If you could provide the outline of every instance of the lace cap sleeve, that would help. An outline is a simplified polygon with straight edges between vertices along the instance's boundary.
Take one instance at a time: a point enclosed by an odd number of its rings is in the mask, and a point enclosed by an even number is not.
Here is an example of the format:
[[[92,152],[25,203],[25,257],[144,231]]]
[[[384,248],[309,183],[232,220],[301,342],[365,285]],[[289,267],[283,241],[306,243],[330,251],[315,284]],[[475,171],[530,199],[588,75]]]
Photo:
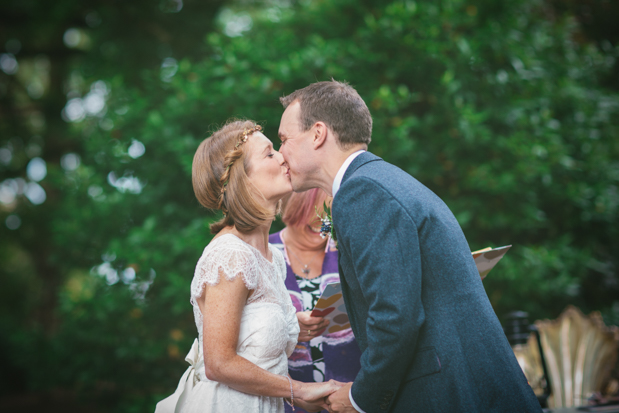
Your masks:
[[[233,236],[223,236],[207,246],[197,264],[191,286],[191,296],[192,300],[202,296],[205,285],[215,285],[219,283],[222,273],[229,282],[240,275],[249,291],[257,288],[257,271],[254,258],[252,252],[245,243]]]

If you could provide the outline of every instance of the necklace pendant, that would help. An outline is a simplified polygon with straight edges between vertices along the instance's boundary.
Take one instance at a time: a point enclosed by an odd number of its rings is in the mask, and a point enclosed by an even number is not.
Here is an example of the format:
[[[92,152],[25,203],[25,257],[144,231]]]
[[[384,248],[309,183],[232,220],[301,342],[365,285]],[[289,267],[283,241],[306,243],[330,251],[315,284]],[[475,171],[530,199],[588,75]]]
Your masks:
[[[305,275],[309,275],[310,271],[310,269],[306,267],[302,269],[302,271]]]

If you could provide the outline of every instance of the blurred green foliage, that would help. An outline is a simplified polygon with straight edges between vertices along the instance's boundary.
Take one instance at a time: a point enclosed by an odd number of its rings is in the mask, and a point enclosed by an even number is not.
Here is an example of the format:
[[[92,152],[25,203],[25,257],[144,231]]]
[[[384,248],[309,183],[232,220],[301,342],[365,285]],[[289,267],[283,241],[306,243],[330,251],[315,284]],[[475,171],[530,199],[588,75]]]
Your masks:
[[[618,48],[590,43],[571,14],[538,0],[490,1],[283,1],[211,3],[193,1],[131,2],[89,2],[89,8],[57,0],[51,23],[27,29],[38,34],[35,40],[22,40],[24,51],[13,53],[20,65],[17,74],[0,73],[0,148],[11,152],[0,164],[0,180],[5,191],[0,206],[1,232],[0,361],[3,366],[0,393],[67,389],[107,411],[145,411],[173,391],[184,368],[183,358],[196,334],[189,300],[189,286],[197,259],[210,239],[208,225],[216,215],[199,207],[191,189],[191,162],[197,145],[230,116],[258,120],[275,142],[282,109],[278,98],[312,82],[333,78],[350,82],[367,102],[375,121],[371,151],[407,171],[436,192],[453,210],[474,250],[488,246],[515,245],[483,282],[499,318],[513,310],[529,311],[532,319],[557,316],[567,304],[602,312],[608,323],[619,324],[619,148],[618,131],[619,93],[607,79],[616,66]],[[39,183],[48,195],[46,201],[36,206],[18,190],[10,203],[9,185],[30,185],[26,165],[39,155],[47,164],[47,176]],[[40,79],[45,92],[38,95],[21,71],[38,64],[50,69]],[[35,14],[35,2],[14,2],[24,16]]]

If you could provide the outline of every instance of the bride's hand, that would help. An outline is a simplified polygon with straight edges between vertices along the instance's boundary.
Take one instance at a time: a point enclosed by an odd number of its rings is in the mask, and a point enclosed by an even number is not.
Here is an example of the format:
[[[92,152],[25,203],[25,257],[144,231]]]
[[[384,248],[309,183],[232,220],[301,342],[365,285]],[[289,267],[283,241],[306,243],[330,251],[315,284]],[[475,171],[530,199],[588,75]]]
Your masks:
[[[328,380],[330,381],[319,383],[301,383],[300,389],[295,392],[295,399],[299,399],[307,404],[316,406],[315,408],[325,409],[328,407],[325,398],[340,388],[345,383],[341,383],[334,380]]]

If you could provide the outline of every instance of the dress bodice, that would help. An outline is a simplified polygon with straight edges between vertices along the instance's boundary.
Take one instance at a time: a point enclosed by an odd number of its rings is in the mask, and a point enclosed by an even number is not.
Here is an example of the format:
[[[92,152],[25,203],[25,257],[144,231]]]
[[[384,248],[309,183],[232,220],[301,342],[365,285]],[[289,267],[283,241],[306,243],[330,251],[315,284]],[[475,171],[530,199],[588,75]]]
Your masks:
[[[248,289],[251,291],[242,314],[237,350],[238,354],[261,367],[274,372],[286,372],[285,361],[295,348],[299,331],[296,313],[285,286],[286,267],[284,259],[280,251],[269,244],[272,257],[272,261],[267,260],[258,250],[232,234],[226,234],[212,241],[205,249],[197,264],[191,286],[191,301],[199,337],[199,352],[203,353],[203,323],[208,314],[203,314],[196,300],[204,294],[205,287],[217,285],[224,277],[224,282],[233,280],[240,276]],[[206,379],[203,372],[203,366],[197,369],[201,380]]]
[[[201,413],[205,411],[212,413],[246,412],[259,413],[285,413],[282,397],[262,396],[240,392],[223,383],[210,380],[205,376],[203,342],[203,322],[210,315],[201,313],[198,301],[207,287],[230,281],[240,276],[250,292],[242,313],[237,344],[237,354],[271,373],[286,376],[288,372],[287,358],[293,351],[297,342],[299,329],[296,313],[285,286],[286,266],[282,253],[269,244],[272,261],[267,260],[259,251],[231,233],[215,238],[205,249],[197,264],[191,286],[191,301],[199,337],[194,343],[185,360],[191,365],[181,377],[176,392],[157,404],[156,413]]]

